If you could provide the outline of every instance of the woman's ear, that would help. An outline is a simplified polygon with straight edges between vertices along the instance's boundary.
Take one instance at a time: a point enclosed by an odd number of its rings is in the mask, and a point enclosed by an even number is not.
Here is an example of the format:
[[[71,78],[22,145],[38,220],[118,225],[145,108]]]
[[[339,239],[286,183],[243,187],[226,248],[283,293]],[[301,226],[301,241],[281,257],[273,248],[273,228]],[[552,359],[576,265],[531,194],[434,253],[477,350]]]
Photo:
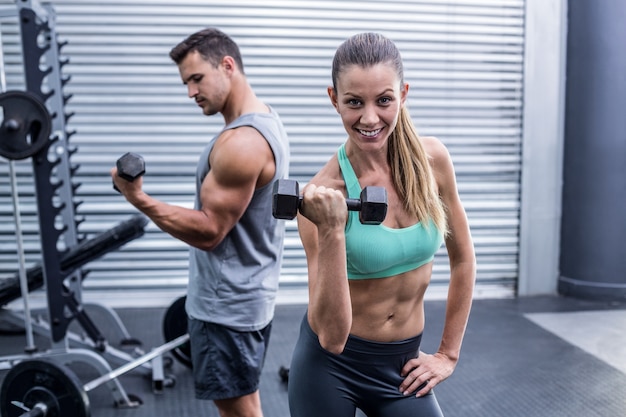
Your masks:
[[[329,96],[331,102],[334,108],[338,111],[337,98],[335,89],[332,86],[328,86],[330,87],[327,87],[327,92]]]
[[[405,105],[407,97],[408,97],[409,85],[408,83],[404,83],[401,87],[400,95],[401,101],[401,106],[403,107]]]

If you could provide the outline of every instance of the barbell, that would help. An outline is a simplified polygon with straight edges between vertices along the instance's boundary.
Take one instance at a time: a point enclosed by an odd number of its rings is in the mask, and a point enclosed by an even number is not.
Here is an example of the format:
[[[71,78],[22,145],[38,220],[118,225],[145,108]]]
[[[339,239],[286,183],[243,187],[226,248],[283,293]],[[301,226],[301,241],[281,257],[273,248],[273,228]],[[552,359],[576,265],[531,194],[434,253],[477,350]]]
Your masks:
[[[47,357],[23,360],[11,368],[4,378],[0,392],[0,416],[5,417],[90,417],[90,405],[87,393],[101,385],[116,378],[145,363],[175,348],[188,342],[190,336],[186,334],[156,348],[149,352],[83,385],[70,368]]]

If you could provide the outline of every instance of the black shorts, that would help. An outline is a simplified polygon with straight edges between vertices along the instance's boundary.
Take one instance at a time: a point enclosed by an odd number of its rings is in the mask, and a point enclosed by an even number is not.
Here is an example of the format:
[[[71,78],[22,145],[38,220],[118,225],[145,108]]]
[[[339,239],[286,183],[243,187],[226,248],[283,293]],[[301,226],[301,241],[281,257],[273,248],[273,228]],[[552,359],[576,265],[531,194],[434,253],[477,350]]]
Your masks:
[[[261,330],[248,332],[237,331],[214,323],[205,322],[189,318],[188,323],[193,374],[196,398],[206,400],[219,400],[239,397],[250,394],[258,390],[261,374],[265,359],[271,331],[271,323]]]
[[[367,415],[386,417],[443,417],[442,413],[433,391],[422,397],[417,398],[414,394],[405,396],[398,390],[403,378],[400,374],[402,367],[411,359],[417,357],[421,341],[421,335],[402,341],[387,343],[371,341],[350,335],[343,352],[338,355],[329,352],[321,347],[317,336],[310,327],[305,314],[290,366],[288,389],[290,413],[292,417],[353,417],[357,407]]]

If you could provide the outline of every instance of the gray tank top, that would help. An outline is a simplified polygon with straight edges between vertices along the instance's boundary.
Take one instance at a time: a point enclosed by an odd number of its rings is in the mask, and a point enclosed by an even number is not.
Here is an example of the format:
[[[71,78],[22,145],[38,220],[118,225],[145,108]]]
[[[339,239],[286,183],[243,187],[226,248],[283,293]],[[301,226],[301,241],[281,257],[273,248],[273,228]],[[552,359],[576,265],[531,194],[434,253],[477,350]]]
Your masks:
[[[276,167],[276,171],[273,180],[262,188],[256,190],[250,203],[240,220],[218,246],[209,253],[190,246],[190,262],[186,309],[188,314],[195,319],[216,323],[241,331],[252,331],[264,328],[273,318],[282,258],[285,222],[274,218],[271,210],[273,185],[275,180],[287,177],[289,168],[289,147],[287,135],[277,113],[270,108],[271,113],[255,113],[245,114],[226,126],[224,130],[245,126],[253,127],[263,135],[273,151]],[[202,182],[209,171],[209,156],[219,134],[207,146],[201,155],[196,174],[196,210],[200,207],[199,195]]]

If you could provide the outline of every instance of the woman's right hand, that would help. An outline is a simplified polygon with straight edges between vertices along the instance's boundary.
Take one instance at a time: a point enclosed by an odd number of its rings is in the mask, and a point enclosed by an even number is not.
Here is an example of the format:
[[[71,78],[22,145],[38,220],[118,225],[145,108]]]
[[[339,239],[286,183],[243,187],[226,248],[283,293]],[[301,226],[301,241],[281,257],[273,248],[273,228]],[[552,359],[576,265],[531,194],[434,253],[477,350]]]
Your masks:
[[[345,197],[341,191],[334,189],[309,183],[303,190],[303,199],[300,208],[301,214],[315,224],[318,228],[323,227],[335,228],[336,227],[344,228],[347,220],[348,211]]]

